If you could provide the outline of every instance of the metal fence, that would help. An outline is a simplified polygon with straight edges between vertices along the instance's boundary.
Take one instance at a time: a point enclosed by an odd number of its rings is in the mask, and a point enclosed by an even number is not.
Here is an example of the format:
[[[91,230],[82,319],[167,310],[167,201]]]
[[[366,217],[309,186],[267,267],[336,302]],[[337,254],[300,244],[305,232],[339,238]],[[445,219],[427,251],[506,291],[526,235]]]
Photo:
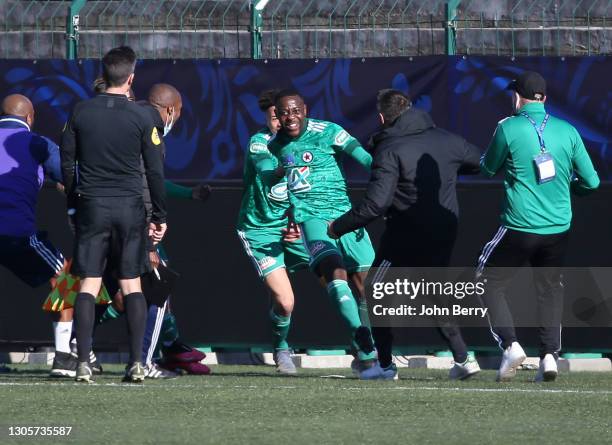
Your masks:
[[[2,0],[0,4],[0,55],[6,58],[99,58],[111,47],[127,44],[135,48],[141,58],[240,58],[253,57],[276,58],[373,57],[442,54],[552,55],[612,54],[609,12],[612,0],[515,0],[509,1],[457,0],[270,0],[261,11],[254,8],[261,0]]]

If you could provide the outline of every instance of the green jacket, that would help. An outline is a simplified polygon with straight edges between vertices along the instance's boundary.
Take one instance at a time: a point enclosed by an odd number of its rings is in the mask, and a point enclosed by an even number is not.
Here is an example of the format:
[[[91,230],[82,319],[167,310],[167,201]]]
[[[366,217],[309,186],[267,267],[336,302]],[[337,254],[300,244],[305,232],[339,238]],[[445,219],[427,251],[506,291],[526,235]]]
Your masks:
[[[505,196],[501,220],[503,225],[511,229],[539,234],[552,234],[564,232],[569,229],[572,216],[570,194],[570,187],[577,192],[584,192],[596,189],[599,185],[599,179],[580,136],[575,128],[566,121],[550,116],[543,133],[547,153],[551,154],[555,164],[556,176],[552,181],[538,184],[534,159],[540,152],[540,146],[536,130],[527,118],[519,113],[525,112],[540,126],[546,114],[544,103],[530,103],[525,105],[514,115],[500,121],[487,150],[481,160],[481,169],[484,174],[491,177],[503,168],[505,172]]]

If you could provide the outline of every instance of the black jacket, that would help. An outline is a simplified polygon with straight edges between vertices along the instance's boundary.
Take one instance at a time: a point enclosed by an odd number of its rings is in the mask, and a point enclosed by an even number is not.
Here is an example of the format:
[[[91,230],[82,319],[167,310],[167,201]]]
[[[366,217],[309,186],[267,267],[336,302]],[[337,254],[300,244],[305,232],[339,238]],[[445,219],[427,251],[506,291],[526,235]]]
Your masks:
[[[152,121],[158,132],[160,139],[160,149],[163,157],[165,157],[165,145],[163,140],[164,124],[157,109],[147,101],[138,101],[137,104],[147,111],[150,116]],[[141,160],[141,169],[143,181],[143,197],[147,218],[147,222],[151,220],[153,208],[150,192],[146,176],[146,172],[144,162],[145,161]]]
[[[458,205],[456,193],[457,174],[475,174],[479,172],[480,150],[460,137],[435,126],[430,116],[425,112],[414,108],[406,111],[389,127],[382,130],[373,137],[373,160],[370,180],[365,197],[362,202],[333,222],[333,230],[339,236],[366,225],[381,215],[388,217],[387,228],[426,225],[439,220],[439,215],[443,214],[456,221],[458,214]]]
[[[163,223],[166,219],[166,208],[164,182],[164,173],[161,138],[151,119],[151,114],[141,107],[127,100],[126,95],[105,93],[77,104],[63,133],[60,151],[63,181],[71,200],[74,194],[93,197],[143,196],[141,164],[144,160],[145,172],[151,193],[153,221]],[[78,181],[75,181],[75,167],[78,163]]]

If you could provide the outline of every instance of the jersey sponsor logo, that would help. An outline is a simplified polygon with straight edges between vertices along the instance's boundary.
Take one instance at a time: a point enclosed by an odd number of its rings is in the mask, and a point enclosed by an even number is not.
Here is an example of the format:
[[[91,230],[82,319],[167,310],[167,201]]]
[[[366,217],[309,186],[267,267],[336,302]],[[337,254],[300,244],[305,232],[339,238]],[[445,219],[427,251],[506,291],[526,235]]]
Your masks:
[[[309,150],[302,155],[302,160],[307,163],[308,163],[312,162],[313,158],[313,155]]]
[[[287,182],[282,182],[273,186],[268,194],[269,199],[280,202],[288,200],[288,186]]]
[[[259,142],[255,142],[250,144],[249,151],[254,154],[256,154],[263,153],[268,151],[267,145],[263,143]]]
[[[318,253],[325,248],[325,243],[322,241],[318,241],[314,243],[309,245],[309,250],[311,255],[314,256]]]
[[[151,140],[154,145],[156,145],[156,146],[161,144],[161,141],[156,127],[153,127],[151,135]]]
[[[271,267],[277,263],[277,261],[274,257],[267,256],[258,261],[258,263],[261,269],[264,270]]]
[[[350,136],[345,130],[341,130],[335,137],[334,141],[335,145],[342,146],[347,142],[350,137]]]
[[[291,192],[296,193],[309,191],[311,189],[311,185],[306,178],[310,175],[310,167],[304,166],[305,167],[293,168],[290,172],[288,178],[288,188]]]

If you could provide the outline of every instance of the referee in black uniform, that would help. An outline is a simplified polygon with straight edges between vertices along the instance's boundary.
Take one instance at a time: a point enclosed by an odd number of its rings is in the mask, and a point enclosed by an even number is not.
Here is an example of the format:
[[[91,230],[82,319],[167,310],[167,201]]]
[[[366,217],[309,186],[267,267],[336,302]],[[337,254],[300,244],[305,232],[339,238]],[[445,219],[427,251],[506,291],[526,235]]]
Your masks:
[[[92,373],[88,363],[95,315],[94,300],[100,289],[103,274],[108,260],[116,270],[123,295],[130,338],[130,363],[127,368],[126,380],[135,382],[144,381],[145,373],[140,361],[146,317],[147,305],[141,289],[140,276],[150,268],[147,255],[147,235],[156,243],[162,239],[166,229],[166,218],[162,152],[163,142],[147,110],[127,100],[126,94],[133,82],[136,59],[134,51],[127,46],[110,50],[103,58],[103,77],[108,87],[106,91],[92,99],[77,104],[63,133],[61,147],[62,171],[70,209],[75,209],[76,233],[73,272],[82,278],[81,288],[75,303],[76,334],[78,351],[77,381],[90,382]],[[151,222],[147,227],[142,187],[141,156],[144,163],[153,208]]]

